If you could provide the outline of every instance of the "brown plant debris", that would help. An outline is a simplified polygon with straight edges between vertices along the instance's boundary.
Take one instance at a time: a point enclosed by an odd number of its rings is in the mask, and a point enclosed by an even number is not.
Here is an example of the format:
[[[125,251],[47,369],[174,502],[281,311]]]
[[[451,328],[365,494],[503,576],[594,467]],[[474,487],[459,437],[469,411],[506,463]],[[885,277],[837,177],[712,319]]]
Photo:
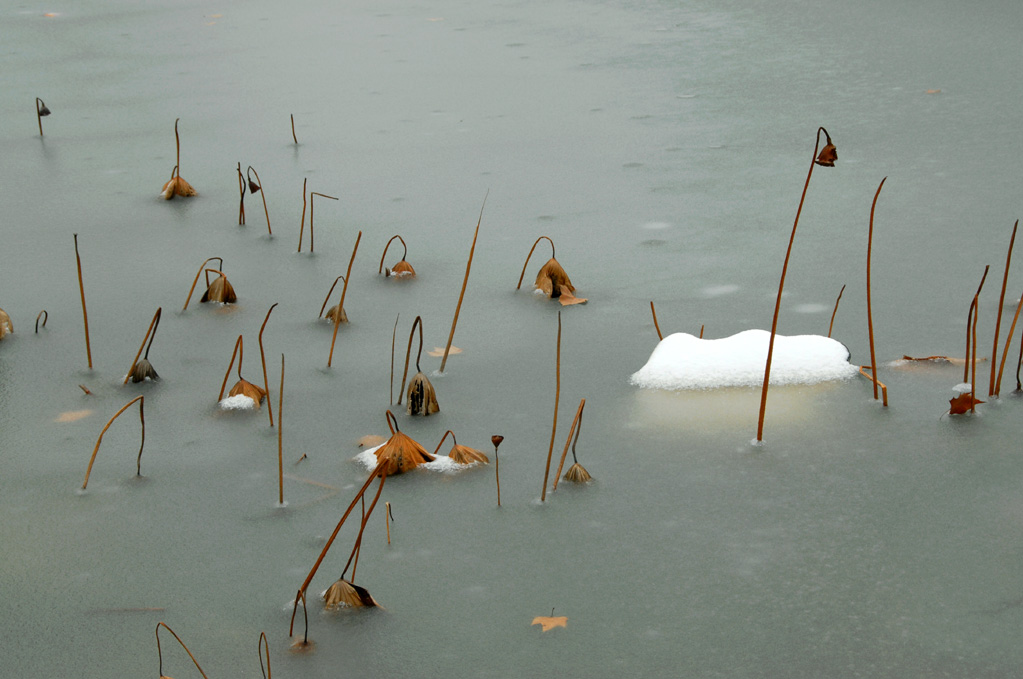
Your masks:
[[[454,463],[465,465],[478,463],[485,464],[489,464],[489,459],[485,454],[478,450],[462,445],[458,444],[453,431],[449,429],[444,435],[433,454],[436,455],[447,436],[450,434],[453,441],[453,446],[448,456]]]
[[[219,274],[210,284],[200,300],[201,303],[214,302],[225,304],[233,304],[238,300],[234,289],[226,277],[222,272],[214,270],[206,270]]]
[[[385,475],[399,474],[413,469],[423,463],[432,461],[436,458],[426,451],[424,447],[402,432],[397,427],[397,421],[393,414],[388,411],[387,415],[389,427],[392,420],[394,421],[391,437],[374,452],[379,463],[387,463],[383,470]]]
[[[550,616],[538,616],[533,619],[531,625],[541,625],[541,631],[546,632],[556,627],[567,627],[567,616],[553,616],[553,608]]]
[[[233,386],[229,392],[230,397],[241,395],[248,397],[255,403],[255,407],[259,408],[266,395],[266,391],[262,388],[244,379],[239,379],[239,381]]]
[[[323,596],[326,607],[330,609],[370,607],[379,607],[379,605],[366,589],[341,578],[331,585],[325,592]]]
[[[592,479],[591,475],[576,461],[565,474],[563,478],[567,481],[579,483],[585,483],[591,481]]]
[[[444,348],[440,347],[434,347],[434,349],[427,352],[429,356],[436,357],[443,357],[445,352]],[[459,354],[464,351],[458,347],[452,346],[448,353],[451,354]]]
[[[378,435],[366,435],[357,440],[357,445],[361,448],[371,448],[379,445],[388,440],[383,437]]]
[[[974,409],[975,405],[986,403],[984,401],[977,399],[969,392],[965,392],[949,400],[950,406],[949,414],[952,415],[964,414]]]
[[[440,410],[434,387],[425,374],[420,371],[410,380],[407,393],[407,412],[410,416],[419,414],[426,416],[436,413]]]
[[[9,316],[4,310],[0,309],[0,341],[8,334],[13,332],[13,325]]]

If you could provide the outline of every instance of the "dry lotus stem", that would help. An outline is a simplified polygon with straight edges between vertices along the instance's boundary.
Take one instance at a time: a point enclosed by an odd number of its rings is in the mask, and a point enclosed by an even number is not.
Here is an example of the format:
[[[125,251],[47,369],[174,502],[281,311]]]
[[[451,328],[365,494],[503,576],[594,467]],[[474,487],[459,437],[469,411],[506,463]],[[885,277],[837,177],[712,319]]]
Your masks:
[[[771,366],[778,319],[786,274],[796,231],[812,173],[815,165],[833,167],[837,156],[837,150],[825,128],[819,126],[816,136],[815,145],[810,165],[795,217],[782,269],[772,322],[764,375],[758,421],[758,427],[756,441],[759,443],[763,441],[763,431]],[[826,138],[826,146],[818,153],[820,135],[823,131]]]
[[[314,253],[314,210],[315,202],[314,200],[315,196],[319,196],[337,201],[339,198],[316,192],[311,192],[309,200],[310,204],[310,253]],[[301,241],[300,239],[299,249],[301,252]]]
[[[0,341],[8,334],[13,332],[13,325],[9,316],[3,309],[0,309]],[[38,317],[36,328],[38,333]]]
[[[269,309],[261,326],[258,337],[258,342],[260,350],[261,362],[264,380],[263,394],[267,396],[267,408],[270,426],[274,427],[271,400],[269,396],[268,376],[266,366],[265,355],[262,338],[266,325],[272,312],[279,303],[274,303]]]
[[[38,123],[40,136],[43,136],[43,130],[41,120],[42,117],[50,116],[51,112],[45,104],[40,98],[36,97],[36,101],[37,121]]]
[[[584,298],[578,298],[574,296],[575,288],[564,269],[556,259],[553,241],[548,236],[541,236],[534,243],[524,264],[516,290],[520,288],[525,271],[532,254],[540,240],[546,239],[552,245],[552,256],[539,271],[534,282],[534,288],[543,292],[550,298],[557,299],[563,306],[584,303],[588,300]]]
[[[209,285],[200,300],[201,303],[214,302],[224,304],[233,304],[238,300],[234,289],[222,271],[211,269],[205,269],[207,279],[208,281],[210,272],[219,274]]]
[[[391,358],[390,371],[390,397],[389,404],[394,404],[393,393],[394,362],[395,341],[396,337],[396,330],[400,316],[400,314],[397,314],[395,323],[392,332]]]
[[[272,679],[272,673],[270,669],[270,660],[269,643],[267,638],[265,632],[261,632],[257,650],[259,655],[260,660],[261,670],[265,679]],[[263,662],[264,648],[266,660],[265,667]]]
[[[443,374],[453,340],[453,338],[466,288],[472,263],[482,217],[482,216],[489,190],[485,196],[471,246],[468,258],[464,277],[449,335],[445,348],[439,372]]]
[[[246,174],[248,179],[248,184],[250,193],[260,193],[264,207],[265,214],[267,221],[268,235],[272,237],[272,231],[270,225],[270,221],[265,196],[265,191],[262,190],[262,184],[257,171],[250,165],[247,170]],[[256,179],[254,183],[251,178],[248,178],[248,173],[252,173]]]
[[[345,282],[342,289],[341,299],[338,305],[343,315],[344,303],[351,271],[358,248],[361,241],[362,232],[361,229],[358,233],[356,242],[353,249],[344,279]],[[329,354],[327,368],[331,367],[332,362],[332,358],[338,330],[340,323],[335,322],[330,351]]]
[[[234,365],[234,361],[236,356],[238,357],[238,365],[237,372],[239,380],[231,389],[228,393],[229,397],[241,395],[245,396],[251,399],[257,408],[261,405],[262,400],[266,397],[266,391],[258,386],[253,384],[242,378],[241,371],[243,356],[243,340],[241,334],[236,341],[229,366],[225,375],[218,398],[218,403],[222,400],[227,380]]]
[[[279,505],[284,506],[283,473],[283,448],[282,439],[283,417],[283,398],[285,367],[285,358],[283,352],[281,355],[281,371],[279,393],[278,420],[277,426],[278,442],[278,460],[279,482]]]
[[[291,120],[291,129],[293,137],[294,142],[297,146],[298,143],[297,138],[295,131],[294,117],[292,113],[290,116]]]
[[[241,173],[240,162],[237,162],[237,176],[239,187],[240,195],[239,216],[238,220],[239,225],[245,225],[245,218],[244,199],[246,192],[246,183],[243,174]]]
[[[561,314],[559,310],[558,321],[557,346],[556,363],[556,383],[554,412],[550,444],[546,463],[541,500],[543,503],[545,500],[546,490],[557,427],[559,402],[560,398],[560,369],[561,347],[561,336],[562,332],[561,321]]]
[[[336,324],[340,322],[345,323],[350,322],[344,309],[339,304],[330,308],[327,313],[327,319]],[[335,280],[330,288],[318,314],[318,318],[322,317],[328,301],[335,288],[338,281],[345,279],[344,275],[339,275]]]
[[[214,256],[206,259],[199,268],[191,286],[182,311],[186,310],[198,281],[200,277],[206,269],[206,264],[214,260],[218,260],[221,270],[223,266],[223,257]]]
[[[407,393],[407,411],[410,416],[420,414],[424,417],[440,411],[435,389],[425,374],[421,371],[420,362],[423,345],[423,334],[421,317],[417,317],[414,322],[410,336],[406,357],[405,369],[402,382],[402,390],[404,390],[404,382],[407,375],[410,356],[411,345],[417,326],[419,330],[419,346],[416,364],[417,372],[409,382]],[[399,395],[399,406],[401,401]]]
[[[505,437],[498,435],[493,435],[491,439],[495,449],[495,477],[497,489],[497,504],[499,508],[501,506],[499,472],[499,459],[498,450],[499,446],[503,441]]]
[[[180,176],[179,168],[180,166],[180,139],[178,131],[178,123],[179,119],[175,119],[175,126],[176,152],[176,163],[172,171],[171,178],[163,187],[160,196],[166,200],[170,200],[176,195],[187,197],[192,197],[198,194],[191,185]]]
[[[48,319],[48,313],[44,308],[37,316],[35,328],[35,333],[37,334],[39,330],[40,324],[40,318],[42,321],[42,327],[46,328],[45,327]]]
[[[565,444],[553,482],[552,492],[556,491],[559,478],[570,447],[572,445],[574,460],[575,456],[573,438],[577,428],[580,425],[582,413],[585,405],[585,398],[580,401],[576,414],[573,419]]]
[[[308,637],[308,614],[304,589],[299,589],[296,595],[289,630],[289,637],[293,635],[294,621],[299,601],[301,601],[303,606],[305,627],[303,638],[294,642],[291,647],[291,652],[311,652],[315,647],[315,642],[311,642]]]
[[[78,276],[83,313],[84,329],[87,352],[88,366],[90,370],[93,368],[91,353],[89,330],[84,288],[81,260],[78,248],[77,234],[74,234],[74,239],[76,259]]]
[[[407,278],[414,278],[416,274],[414,268],[406,261],[407,251],[407,247],[403,238],[399,235],[394,235],[387,243],[382,254],[377,274],[384,273],[386,277]],[[399,240],[404,247],[402,259],[391,268],[385,270],[383,264],[388,248],[395,238]]]
[[[1002,286],[999,299],[993,343],[991,368],[989,386],[989,397],[997,394],[995,382],[995,360],[998,354],[998,344],[1002,314],[1014,242],[1019,222],[1016,220],[1009,243],[1007,254]]]
[[[876,379],[876,377],[866,371],[871,370],[871,366],[860,366],[859,371],[860,374],[867,379],[875,383],[880,388],[882,396],[882,402],[885,407],[887,407],[887,388],[885,384]]]
[[[1007,336],[1003,350],[998,372],[995,389],[995,396],[1000,396],[1000,387],[1008,352],[1014,332],[1020,313],[1021,307],[1023,307],[1023,294],[1021,294],[1020,299],[1017,304],[1016,310]]]
[[[653,301],[651,299],[650,303],[650,307],[654,325],[658,336],[659,340],[663,340],[663,336],[661,331],[659,327],[658,321]]]
[[[160,645],[159,630],[162,627],[172,634],[189,656],[202,676],[206,679],[208,678],[192,653],[176,633],[168,626],[163,622],[158,622],[155,632],[158,649],[159,669],[161,679],[171,679],[162,673],[162,650]]]
[[[159,376],[151,364],[148,359],[149,350],[155,337],[155,331],[159,324],[162,311],[162,307],[158,307],[144,337],[137,354],[122,384],[126,384],[130,378],[134,384],[142,382],[147,378],[154,380],[158,380]],[[142,353],[144,347],[145,349],[145,356],[142,361],[138,361]],[[147,347],[147,339],[149,343]]]
[[[829,327],[828,335],[829,339],[832,335],[833,326],[839,304],[845,289],[847,285],[843,285],[836,299]]]
[[[95,460],[104,435],[115,420],[129,407],[138,400],[139,404],[139,412],[142,434],[141,443],[137,459],[137,475],[140,476],[140,469],[141,457],[144,446],[145,436],[144,407],[144,397],[140,395],[131,400],[119,409],[103,428],[98,438],[88,464],[87,469],[83,483],[82,490],[86,489],[93,465]]]
[[[973,324],[972,320],[977,310],[977,304],[979,299],[979,295],[984,285],[989,269],[989,265],[986,266],[976,293],[971,303],[967,320],[966,346],[966,350],[964,355],[967,360],[964,369],[963,383],[970,381],[971,334]],[[976,359],[974,351],[974,365]]]
[[[871,362],[871,378],[873,382],[873,394],[874,400],[878,400],[878,385],[873,328],[871,305],[871,258],[874,215],[878,197],[887,177],[884,177],[880,183],[875,194],[871,207],[869,223],[867,255],[866,274],[866,297],[868,324],[868,333]],[[887,397],[883,403],[887,408]]]

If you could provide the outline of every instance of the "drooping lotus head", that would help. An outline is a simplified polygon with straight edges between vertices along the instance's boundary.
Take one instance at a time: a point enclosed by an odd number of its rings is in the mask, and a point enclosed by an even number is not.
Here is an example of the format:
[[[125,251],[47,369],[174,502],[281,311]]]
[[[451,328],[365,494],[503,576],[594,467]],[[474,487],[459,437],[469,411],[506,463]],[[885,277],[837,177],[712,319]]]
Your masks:
[[[0,339],[2,339],[8,334],[13,332],[13,326],[9,315],[0,308]]]
[[[339,323],[349,323],[349,319],[345,310],[339,305],[335,305],[327,311],[326,318],[335,325]]]
[[[142,357],[135,365],[131,378],[132,383],[140,383],[147,379],[154,380],[160,380],[159,376],[148,359]]]
[[[237,300],[237,296],[233,287],[224,275],[220,272],[215,272],[219,274],[210,284],[201,299],[201,303],[212,302],[216,302],[224,304],[234,304]]]
[[[407,392],[407,411],[409,415],[420,415],[426,416],[440,411],[434,387],[425,374],[420,371],[410,381]]]
[[[592,479],[591,475],[577,462],[572,465],[566,473],[563,478],[567,481],[579,483],[587,483]]]
[[[414,269],[406,260],[403,259],[389,269],[385,269],[386,274],[388,277],[403,278],[413,278],[417,275]]]
[[[435,457],[429,453],[417,442],[397,429],[396,423],[393,428],[394,432],[387,442],[378,448],[375,452],[378,462],[388,462],[382,471],[386,475],[400,474],[413,469],[425,462],[433,461]],[[387,414],[389,423],[394,416],[388,410]]]
[[[239,381],[233,386],[229,392],[229,397],[243,396],[249,398],[253,403],[255,408],[259,408],[266,395],[266,391],[262,388],[244,379],[239,379]]]
[[[172,172],[172,177],[163,186],[161,192],[160,197],[166,200],[171,200],[176,196],[189,197],[193,197],[197,195],[196,190],[185,180],[178,174],[178,168],[176,165]]]
[[[327,609],[371,607],[378,607],[379,605],[366,589],[341,578],[331,585],[324,593],[323,598]]]

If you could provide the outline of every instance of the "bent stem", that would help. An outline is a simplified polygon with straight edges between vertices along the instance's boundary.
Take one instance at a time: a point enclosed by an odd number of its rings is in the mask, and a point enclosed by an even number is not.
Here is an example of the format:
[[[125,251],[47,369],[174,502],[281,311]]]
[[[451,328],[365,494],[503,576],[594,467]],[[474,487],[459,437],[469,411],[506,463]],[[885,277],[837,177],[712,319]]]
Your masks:
[[[357,237],[344,278],[344,284],[342,289],[342,293],[339,305],[338,322],[334,324],[331,347],[329,354],[327,368],[331,367],[334,348],[339,327],[340,327],[340,315],[344,308],[344,303],[351,271],[358,248],[361,241],[362,231],[359,230]]]
[[[339,198],[316,192],[310,192],[310,253],[314,253],[314,208],[315,202],[314,200],[315,196],[319,196],[337,201]],[[301,240],[300,242],[300,251],[301,249]]]
[[[206,259],[199,268],[191,286],[182,311],[186,310],[191,298],[200,276],[202,275],[205,270],[206,264],[214,260],[218,260],[220,264],[220,269],[222,272],[223,262],[223,257],[214,256]],[[207,288],[208,286],[208,274],[207,276]]]
[[[419,336],[419,350],[417,354],[417,362],[416,364],[417,372],[420,371],[419,365],[423,344],[423,337],[421,316],[417,316],[411,329],[407,348],[404,371],[399,392],[399,397],[397,405],[401,405],[401,401],[403,396],[407,375],[410,358],[411,346],[415,332],[418,326],[420,331]]]
[[[261,671],[263,674],[264,679],[272,679],[272,673],[270,669],[270,661],[269,644],[265,632],[261,632],[257,651],[260,659]],[[264,656],[264,648],[265,650],[266,663],[264,668],[263,658]]]
[[[160,627],[164,628],[173,635],[192,660],[200,674],[206,679],[208,679],[207,676],[199,665],[195,657],[181,639],[171,628],[161,621],[156,626],[155,632],[158,649],[159,667],[160,676],[163,677],[165,676],[162,670],[162,651],[160,643],[159,632]]]
[[[989,396],[997,395],[995,383],[995,367],[994,360],[997,356],[998,343],[1000,330],[1000,326],[1011,259],[1014,242],[1018,226],[1019,220],[1016,220],[1012,232],[1006,258],[1005,268],[998,306],[993,344],[989,388]]]
[[[336,283],[340,280],[346,280],[343,275],[339,275],[335,280],[329,290],[327,295],[324,300],[320,310],[318,314],[318,318],[322,317],[324,309],[326,308],[326,305],[329,300],[332,293],[336,286]]]
[[[393,405],[393,388],[394,366],[394,354],[395,346],[396,330],[400,316],[399,313],[396,318],[392,333],[391,358],[390,381],[389,385],[390,387],[390,398],[389,403]]]
[[[818,151],[821,131],[825,134],[827,142],[825,149],[831,145],[830,136],[823,127],[819,127],[817,132],[814,150],[810,165],[795,217],[782,269],[770,335],[764,375],[758,421],[757,442],[762,442],[768,390],[775,338],[777,330],[777,325],[785,278],[800,214],[803,206],[814,167],[818,160]]]
[[[383,264],[389,247],[393,240],[398,239],[401,243],[403,247],[403,255],[401,261],[405,261],[407,254],[407,246],[401,235],[395,235],[386,243],[378,268],[378,274],[383,273]]]
[[[354,546],[340,577],[344,578],[349,566],[353,564],[353,559],[357,559],[357,555],[360,549],[363,535],[369,519],[373,511],[382,492],[387,476],[386,474],[380,474],[380,480],[376,494],[373,499],[368,510],[364,510],[361,525]],[[352,578],[354,581],[354,567]],[[364,495],[363,497],[363,505],[364,503]]]
[[[306,190],[307,182],[307,178],[303,178],[303,182],[302,199],[303,203],[300,226],[300,237],[297,252],[301,253],[304,234],[304,220],[307,204],[307,194]]]
[[[449,429],[445,433],[439,443],[433,454],[435,456],[437,456],[438,452],[449,434],[451,435],[453,441],[453,445],[457,445],[457,440],[453,431]]]
[[[484,199],[474,236],[467,262],[465,274],[448,338],[439,372],[443,374],[453,340],[453,338],[466,288],[473,258],[484,207],[489,190]]]
[[[258,190],[261,195],[267,221],[268,235],[272,237],[272,233],[268,211],[265,198],[265,192],[263,189],[262,184],[257,171],[250,165],[247,169],[246,176],[247,177],[250,187],[251,192],[252,180],[247,176],[251,172],[255,177]]]
[[[36,101],[37,121],[38,123],[40,136],[43,136],[43,130],[41,120],[42,117],[47,116],[51,113],[44,103],[40,98],[36,97]]]
[[[234,364],[235,357],[238,356],[238,376],[241,380],[241,369],[243,357],[243,336],[239,335],[234,346],[230,363],[228,368],[225,374],[217,401],[218,403],[223,399],[223,395],[226,388],[226,384],[232,368]]]
[[[131,400],[119,409],[103,428],[98,438],[88,464],[87,469],[83,483],[82,490],[86,489],[93,465],[95,460],[104,435],[115,420],[129,407],[137,401],[139,402],[139,412],[142,434],[142,438],[137,460],[137,476],[140,476],[140,469],[141,457],[145,439],[144,406],[144,395],[139,395]]]
[[[561,321],[561,313],[559,310],[558,319],[557,348],[556,359],[556,390],[552,431],[546,465],[541,500],[543,503],[545,500],[546,490],[549,474],[549,470],[553,451],[558,417],[558,408],[560,396],[560,369],[561,347],[561,336],[562,332]]]
[[[1000,386],[1007,357],[1007,353],[1010,346],[1015,327],[1019,317],[1021,308],[1023,308],[1023,295],[1022,293],[1020,299],[1017,305],[1013,320],[1010,327],[1003,350],[998,372],[995,388],[995,396],[1000,396]]]
[[[83,313],[85,338],[87,351],[88,366],[91,371],[93,367],[91,352],[89,330],[85,296],[81,260],[78,248],[77,234],[74,234],[75,251],[78,276]]]
[[[973,324],[972,320],[977,309],[978,300],[989,270],[990,265],[986,265],[982,278],[975,295],[971,303],[967,318],[966,339],[966,349],[964,355],[966,362],[964,365],[964,373],[963,382],[970,382],[971,333],[973,332]]]
[[[294,620],[297,612],[297,607],[300,599],[302,603],[304,612],[305,627],[302,645],[309,645],[308,634],[308,616],[305,593],[302,589],[299,589],[296,595],[295,602],[291,619],[291,623],[289,629],[289,638],[293,635]]]
[[[122,385],[126,385],[133,373],[139,358],[142,354],[143,349],[145,346],[145,358],[148,359],[149,348],[151,347],[152,341],[155,337],[155,331],[159,323],[162,311],[162,307],[158,307],[143,339],[138,352],[133,360],[131,367],[126,375]],[[147,340],[149,340],[149,346],[146,345]]]
[[[35,332],[37,335],[39,328],[39,322],[42,318],[42,326],[45,328],[48,318],[48,313],[44,308],[37,317],[35,327]]]
[[[878,386],[872,318],[871,303],[871,263],[872,239],[875,209],[878,197],[887,177],[884,177],[880,183],[874,197],[871,207],[868,236],[866,277],[867,293],[866,299],[867,305],[868,327],[869,344],[871,360],[871,375],[873,383],[873,394],[874,400],[878,400]],[[885,399],[885,407],[888,404]]]
[[[521,273],[520,278],[516,287],[516,290],[520,289],[528,263],[536,247],[540,241],[546,239],[551,244],[552,250],[552,259],[555,258],[555,247],[552,240],[546,236],[540,236],[534,243],[528,254]]]
[[[581,432],[581,418],[586,401],[584,397],[581,401],[578,407],[577,412],[572,422],[568,436],[559,463],[552,489],[552,493],[556,491],[563,466],[571,443],[574,462],[578,463],[575,454],[575,446],[573,436],[577,429],[577,424]],[[576,435],[574,440],[578,440],[578,435]]]
[[[845,289],[847,285],[843,285],[836,299],[830,323],[829,325],[828,338],[831,338],[832,334],[833,326],[839,304]]]
[[[659,327],[658,321],[653,301],[651,299],[650,303],[650,307],[653,319],[653,321],[659,340],[663,340],[663,336]]]
[[[271,401],[269,388],[264,349],[263,347],[262,336],[271,313],[278,303],[274,303],[269,309],[261,326],[258,337],[258,341],[260,352],[264,381],[264,386],[267,396],[267,409],[269,417],[270,426],[274,427]],[[241,364],[239,360],[239,377]]]

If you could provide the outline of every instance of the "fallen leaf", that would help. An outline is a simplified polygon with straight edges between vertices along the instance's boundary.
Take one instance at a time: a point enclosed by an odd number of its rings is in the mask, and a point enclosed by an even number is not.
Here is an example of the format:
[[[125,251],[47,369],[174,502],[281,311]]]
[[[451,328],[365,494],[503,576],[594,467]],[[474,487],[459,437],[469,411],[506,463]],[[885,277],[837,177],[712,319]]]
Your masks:
[[[942,92],[942,90],[940,89],[929,89],[925,91],[928,94],[937,94]]]
[[[429,356],[438,357],[443,357],[444,353],[444,348],[440,347],[434,347],[434,349],[427,352]],[[460,354],[463,350],[457,347],[452,346],[448,353],[451,354]]]
[[[972,407],[977,404],[981,404],[985,402],[975,398],[969,391],[950,399],[950,406],[949,415],[964,414],[971,411]]]
[[[531,625],[541,624],[542,632],[545,632],[556,627],[567,627],[567,616],[538,616],[533,619]]]
[[[383,437],[378,435],[366,435],[357,440],[358,447],[363,448],[363,447],[368,448],[375,447],[385,442],[387,440]]]
[[[90,416],[94,411],[86,409],[85,410],[67,411],[60,414],[54,421],[61,423],[73,422],[84,418]]]

